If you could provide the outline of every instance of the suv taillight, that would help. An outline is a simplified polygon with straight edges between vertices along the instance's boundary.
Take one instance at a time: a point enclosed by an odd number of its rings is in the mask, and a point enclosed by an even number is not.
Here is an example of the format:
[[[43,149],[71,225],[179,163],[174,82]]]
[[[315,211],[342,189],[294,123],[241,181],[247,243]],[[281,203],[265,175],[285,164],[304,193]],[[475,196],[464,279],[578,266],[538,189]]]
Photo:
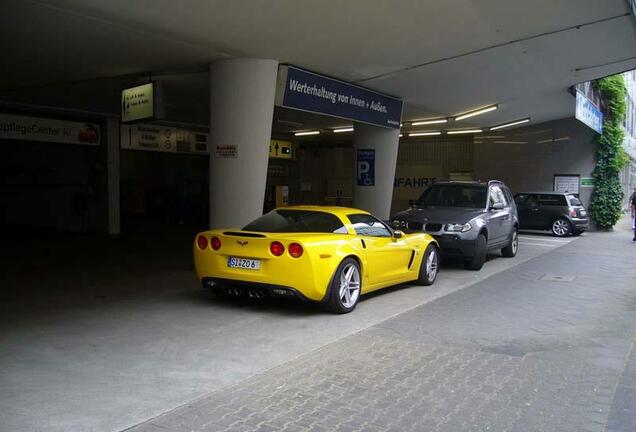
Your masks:
[[[574,209],[570,209],[569,213],[570,217],[577,217],[577,211]]]

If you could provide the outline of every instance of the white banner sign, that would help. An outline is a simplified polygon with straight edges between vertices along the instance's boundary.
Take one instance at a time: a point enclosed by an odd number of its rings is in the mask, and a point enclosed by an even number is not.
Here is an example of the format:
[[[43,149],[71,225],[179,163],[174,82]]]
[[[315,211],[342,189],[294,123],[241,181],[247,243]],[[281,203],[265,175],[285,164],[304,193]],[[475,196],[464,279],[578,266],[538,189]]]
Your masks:
[[[140,124],[138,125],[121,125],[120,144],[122,149],[153,151],[175,153],[195,153],[208,154],[208,133],[192,131],[157,125]]]
[[[576,175],[554,175],[554,191],[557,192],[564,193],[579,194],[579,184],[580,176]]]
[[[52,119],[14,115],[4,114],[0,114],[0,139],[8,139],[49,142],[88,145],[100,145],[100,128],[98,124],[90,123],[76,122]]]

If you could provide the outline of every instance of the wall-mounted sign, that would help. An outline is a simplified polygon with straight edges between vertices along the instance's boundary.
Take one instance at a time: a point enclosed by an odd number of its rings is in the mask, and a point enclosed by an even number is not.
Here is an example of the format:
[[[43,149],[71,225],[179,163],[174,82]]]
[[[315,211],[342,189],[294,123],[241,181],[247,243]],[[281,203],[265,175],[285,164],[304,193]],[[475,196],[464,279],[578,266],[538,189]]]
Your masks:
[[[575,194],[579,194],[579,185],[580,175],[554,175],[554,190],[555,192]]]
[[[356,181],[358,186],[375,186],[375,149],[358,149],[357,152],[357,162],[356,160],[357,172]]]
[[[402,103],[400,99],[389,96],[361,87],[331,78],[313,73],[291,66],[279,66],[276,99],[276,105],[296,109],[389,128],[399,128],[401,119]]]
[[[270,158],[291,159],[292,157],[292,151],[293,143],[289,141],[277,140],[270,140],[269,156]]]
[[[43,118],[4,114],[0,114],[0,139],[8,139],[59,143],[89,145],[100,145],[100,128],[98,124],[81,122],[77,122]]]
[[[214,146],[214,157],[218,159],[234,159],[238,158],[238,145],[222,145],[218,144]]]
[[[120,131],[120,145],[122,149],[133,150],[142,150],[175,153],[194,153],[209,154],[207,133],[186,130],[167,126],[144,124],[137,124],[135,125],[122,125]]]
[[[603,128],[603,114],[587,97],[577,90],[576,93],[576,104],[575,117],[580,121],[601,135]]]
[[[580,182],[580,186],[583,187],[594,187],[594,178],[592,177],[581,177]]]
[[[155,86],[154,82],[122,90],[121,101],[122,105],[121,116],[121,122],[128,122],[152,119],[155,117],[155,99],[154,94]]]

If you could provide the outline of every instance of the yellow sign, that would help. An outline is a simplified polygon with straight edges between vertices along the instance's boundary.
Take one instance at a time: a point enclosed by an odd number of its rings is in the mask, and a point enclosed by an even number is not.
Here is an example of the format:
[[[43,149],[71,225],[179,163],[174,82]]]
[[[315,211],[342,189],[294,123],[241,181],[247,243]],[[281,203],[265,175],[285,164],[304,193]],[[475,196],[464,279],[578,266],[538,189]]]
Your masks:
[[[293,147],[293,143],[289,141],[277,140],[271,140],[270,142],[269,157],[271,158],[292,159]]]
[[[152,82],[147,84],[122,90],[122,103],[121,122],[127,122],[145,119],[150,119],[154,117],[154,87]]]

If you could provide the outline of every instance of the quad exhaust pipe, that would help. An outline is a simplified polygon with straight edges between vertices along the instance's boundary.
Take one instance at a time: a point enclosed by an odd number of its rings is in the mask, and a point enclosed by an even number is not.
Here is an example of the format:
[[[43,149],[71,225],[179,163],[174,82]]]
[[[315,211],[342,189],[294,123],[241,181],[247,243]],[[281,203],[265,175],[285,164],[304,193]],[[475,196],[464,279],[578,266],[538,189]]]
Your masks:
[[[250,299],[258,300],[263,299],[266,295],[265,291],[261,289],[249,288],[251,289],[244,289],[240,287],[231,287],[227,289],[227,294],[238,297],[245,295]]]

